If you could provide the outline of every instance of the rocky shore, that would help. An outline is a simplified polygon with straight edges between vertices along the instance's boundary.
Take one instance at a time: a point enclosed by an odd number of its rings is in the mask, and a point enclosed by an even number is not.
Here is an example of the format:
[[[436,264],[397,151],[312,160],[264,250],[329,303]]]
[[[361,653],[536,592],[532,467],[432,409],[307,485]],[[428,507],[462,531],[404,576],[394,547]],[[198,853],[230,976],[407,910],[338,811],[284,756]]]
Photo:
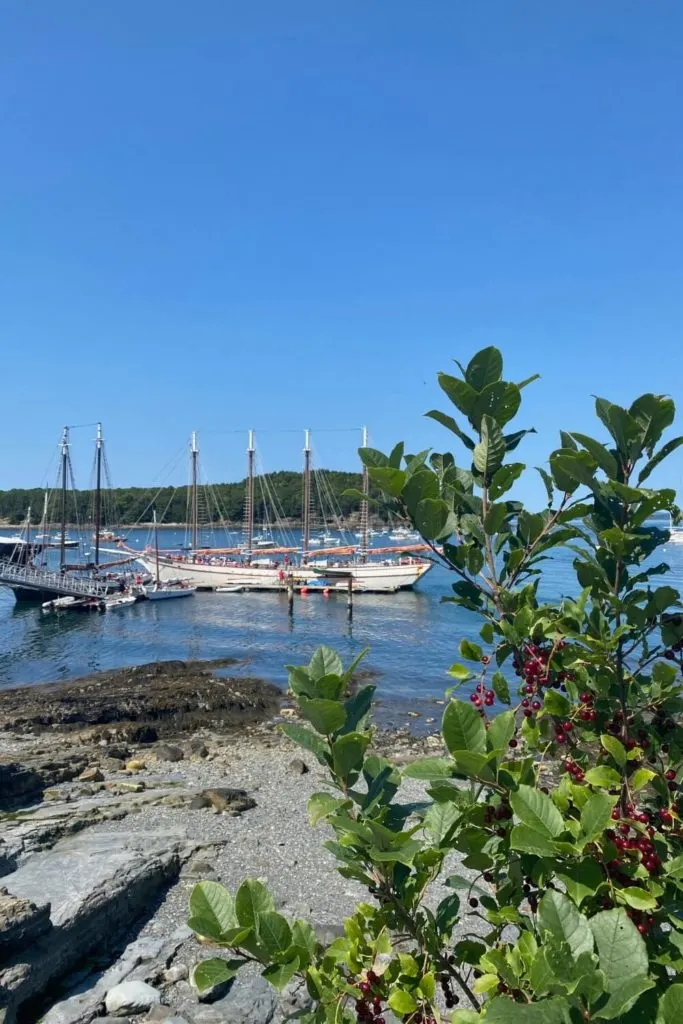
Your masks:
[[[106,1020],[187,1024],[278,1024],[306,1003],[305,993],[295,983],[279,996],[256,974],[241,976],[228,991],[215,991],[200,999],[191,982],[192,965],[208,955],[185,927],[190,890],[197,880],[211,878],[235,889],[246,875],[266,880],[284,913],[307,917],[325,937],[333,935],[363,892],[335,872],[335,861],[323,846],[324,835],[311,833],[305,809],[309,795],[320,787],[319,765],[283,738],[275,726],[295,713],[276,688],[260,680],[225,675],[226,664],[170,662],[151,665],[62,684],[2,691],[0,704],[0,1024],[89,1024]],[[379,735],[377,744],[399,761],[442,750],[438,736],[415,739],[406,733]],[[420,784],[407,782],[407,798],[420,798]]]

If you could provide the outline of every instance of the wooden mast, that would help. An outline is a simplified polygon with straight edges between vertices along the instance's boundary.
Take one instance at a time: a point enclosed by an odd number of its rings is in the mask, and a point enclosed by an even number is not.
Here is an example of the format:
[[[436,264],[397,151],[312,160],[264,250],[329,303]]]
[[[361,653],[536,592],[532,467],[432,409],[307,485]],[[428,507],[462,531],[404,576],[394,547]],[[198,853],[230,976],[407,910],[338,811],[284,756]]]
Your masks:
[[[193,551],[196,551],[198,543],[198,457],[197,432],[193,430],[191,442],[191,462],[192,478],[191,501],[191,547]]]
[[[254,439],[254,430],[249,430],[248,438],[247,461],[247,491],[245,515],[246,521],[246,551],[249,561],[251,561],[253,544],[254,516],[254,458],[255,454]]]
[[[95,566],[99,566],[101,521],[101,481],[103,440],[102,433],[102,424],[97,422],[96,451],[96,488],[95,493],[94,516],[95,544]]]
[[[305,429],[305,435],[304,458],[304,478],[303,501],[302,544],[302,559],[304,563],[308,562],[310,542],[310,523],[311,501],[311,462],[310,429]]]
[[[366,564],[368,555],[368,501],[365,499],[361,501],[360,510],[360,561]],[[367,495],[369,488],[369,479],[367,466],[363,462],[362,469],[362,492]],[[368,432],[367,427],[362,427],[362,448],[368,447]]]
[[[158,590],[160,581],[159,556],[158,527],[156,511],[156,507],[153,510],[154,538],[155,542],[155,557],[156,579],[156,584]]]
[[[69,429],[67,425],[63,429],[61,444],[61,520],[60,543],[60,568],[65,567],[66,526],[67,506],[67,492],[68,472],[69,450]]]

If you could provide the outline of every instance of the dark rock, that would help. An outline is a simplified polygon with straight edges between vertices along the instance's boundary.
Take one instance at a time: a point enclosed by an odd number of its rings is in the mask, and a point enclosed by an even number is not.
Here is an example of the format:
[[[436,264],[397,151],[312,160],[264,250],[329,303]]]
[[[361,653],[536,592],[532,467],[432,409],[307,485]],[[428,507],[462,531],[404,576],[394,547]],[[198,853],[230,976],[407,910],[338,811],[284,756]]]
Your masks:
[[[270,1024],[274,1020],[277,1008],[277,994],[265,979],[259,976],[252,978],[240,977],[230,990],[228,994],[213,1002],[212,1009],[222,1013],[225,1021],[231,1024]],[[196,1014],[195,1019],[201,1024],[201,1014]]]
[[[303,760],[299,758],[295,758],[288,764],[288,771],[294,774],[302,775],[309,772],[309,768]]]
[[[123,771],[125,768],[125,763],[123,759],[122,759],[109,756],[101,758],[100,763],[101,766],[104,770],[112,772]]]
[[[4,888],[0,888],[0,957],[10,951],[15,953],[24,948],[51,927],[50,916],[50,904],[45,904],[39,907],[30,901],[13,896]]]
[[[13,950],[0,973],[0,1007],[4,1008],[4,1024],[15,1024],[18,1015],[26,1021],[25,1004],[32,1004],[94,951],[102,952],[105,941],[114,942],[150,905],[160,889],[178,875],[182,861],[192,850],[175,833],[143,835],[105,832],[97,834],[90,831],[61,840],[51,850],[35,854],[11,876],[8,885],[13,895],[35,902],[50,893],[52,928],[35,938],[25,951]]]
[[[204,742],[198,738],[192,738],[188,744],[191,756],[204,758],[208,756],[209,751]]]
[[[68,760],[56,760],[50,756],[40,755],[27,756],[21,763],[4,761],[0,763],[0,810],[11,810],[41,800],[44,790],[64,782],[73,780],[87,767],[89,758],[85,755],[71,751]]]
[[[158,760],[170,762],[177,762],[184,759],[184,752],[180,747],[162,742],[157,744],[154,749],[154,755]]]
[[[248,796],[245,790],[226,787],[209,789],[202,791],[201,796],[205,802],[205,806],[209,805],[222,812],[240,813],[256,806],[256,802]]]

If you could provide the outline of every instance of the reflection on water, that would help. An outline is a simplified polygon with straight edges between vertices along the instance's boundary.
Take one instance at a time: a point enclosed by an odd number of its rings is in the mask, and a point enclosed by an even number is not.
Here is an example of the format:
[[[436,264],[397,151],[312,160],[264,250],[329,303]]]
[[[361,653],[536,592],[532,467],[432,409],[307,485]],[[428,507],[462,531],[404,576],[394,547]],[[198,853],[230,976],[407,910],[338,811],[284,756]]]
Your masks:
[[[345,594],[297,596],[292,620],[288,616],[286,595],[274,593],[198,594],[182,602],[148,602],[104,614],[43,616],[38,606],[16,605],[11,592],[0,589],[0,686],[71,678],[100,670],[165,659],[246,658],[245,671],[266,676],[283,685],[286,679],[285,664],[307,661],[316,645],[325,643],[336,648],[347,661],[365,647],[371,648],[366,664],[379,672],[377,682],[383,697],[402,699],[440,695],[452,680],[445,671],[458,657],[458,643],[463,636],[474,637],[480,628],[476,617],[451,604],[441,602],[454,579],[442,569],[434,569],[415,590],[391,595],[357,594],[352,624],[348,620]],[[540,595],[550,598],[576,591],[571,566],[572,553],[566,550],[545,563]],[[670,544],[663,554],[673,567],[668,581],[683,588],[683,549]],[[171,533],[162,536],[167,547],[179,543]],[[144,546],[146,534],[140,535],[137,546]]]

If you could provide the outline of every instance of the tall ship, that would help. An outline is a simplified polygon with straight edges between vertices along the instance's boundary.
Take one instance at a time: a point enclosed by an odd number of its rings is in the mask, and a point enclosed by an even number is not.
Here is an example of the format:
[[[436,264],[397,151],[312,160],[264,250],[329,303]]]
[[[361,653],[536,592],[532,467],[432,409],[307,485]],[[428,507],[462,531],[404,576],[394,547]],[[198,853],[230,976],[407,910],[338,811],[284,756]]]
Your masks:
[[[416,556],[427,549],[424,544],[413,544],[401,549],[394,547],[375,548],[369,546],[369,517],[367,500],[361,502],[358,544],[342,544],[338,536],[332,539],[337,542],[326,548],[312,532],[312,488],[311,431],[306,429],[304,448],[303,498],[301,544],[277,545],[269,523],[257,534],[255,528],[255,455],[254,431],[248,431],[247,469],[243,540],[242,545],[220,548],[199,546],[199,448],[196,431],[192,435],[190,446],[189,535],[188,551],[159,551],[159,560],[150,547],[136,557],[147,572],[158,573],[160,581],[171,583],[180,578],[197,589],[214,590],[225,587],[275,591],[310,585],[324,586],[332,590],[346,590],[351,586],[355,591],[385,593],[412,588],[432,567],[432,562]],[[368,491],[367,470],[363,465],[363,493]],[[367,431],[364,427],[362,434],[363,446],[367,446]],[[331,536],[326,528],[324,537]]]

